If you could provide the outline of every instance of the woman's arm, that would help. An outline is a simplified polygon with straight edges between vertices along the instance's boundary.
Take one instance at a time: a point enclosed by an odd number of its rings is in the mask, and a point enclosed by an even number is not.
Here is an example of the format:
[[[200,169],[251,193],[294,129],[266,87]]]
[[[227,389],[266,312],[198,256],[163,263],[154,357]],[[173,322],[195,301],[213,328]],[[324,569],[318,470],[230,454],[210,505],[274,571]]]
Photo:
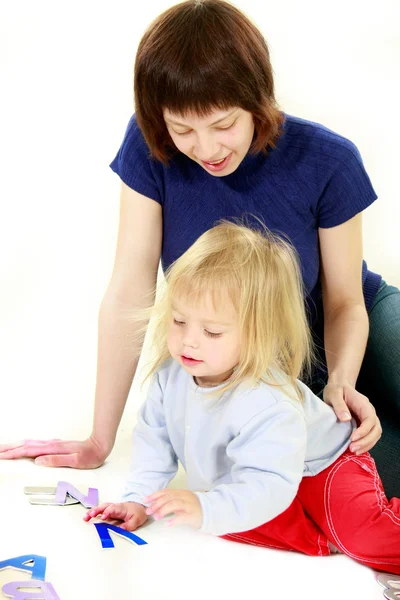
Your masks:
[[[0,447],[0,458],[40,457],[36,462],[49,466],[67,466],[77,468],[93,468],[101,465],[113,448],[116,434],[137,365],[137,359],[133,358],[133,343],[138,325],[127,317],[130,310],[147,306],[152,303],[161,251],[162,233],[162,210],[161,205],[122,184],[120,203],[120,220],[114,270],[99,310],[98,359],[93,431],[91,437],[84,441],[67,441],[53,440],[44,442],[32,440]]]
[[[102,444],[107,456],[113,447],[117,430],[136,369],[138,360],[133,358],[133,342],[138,325],[127,318],[127,313],[134,309],[148,306],[154,302],[153,292],[155,288],[160,257],[162,236],[162,210],[160,204],[143,196],[122,183],[120,210],[120,219],[116,255],[112,276],[100,308],[99,319],[98,361],[93,432],[92,436]]]
[[[340,420],[348,420],[348,407],[352,410],[361,422],[361,426],[353,433],[351,449],[358,453],[365,452],[375,445],[381,435],[381,428],[373,406],[369,403],[367,398],[355,390],[356,383],[364,355],[368,337],[369,323],[362,290],[362,215],[360,213],[348,221],[338,226],[327,229],[319,229],[319,234],[321,261],[321,275],[324,315],[324,341],[328,372],[328,383],[324,391],[324,400],[331,404]]]
[[[348,381],[354,388],[359,372],[365,351],[369,331],[368,317],[365,305],[362,287],[362,218],[360,213],[348,221],[336,227],[319,230],[319,234],[321,258],[321,279],[323,296],[324,318],[325,325],[324,334],[325,348],[329,377],[330,381]]]

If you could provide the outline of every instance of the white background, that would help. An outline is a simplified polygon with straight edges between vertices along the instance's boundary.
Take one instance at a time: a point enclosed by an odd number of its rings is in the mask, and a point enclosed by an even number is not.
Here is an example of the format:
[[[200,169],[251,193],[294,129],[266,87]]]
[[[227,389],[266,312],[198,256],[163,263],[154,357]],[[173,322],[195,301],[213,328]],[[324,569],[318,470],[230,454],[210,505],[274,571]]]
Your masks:
[[[26,437],[83,437],[90,432],[96,367],[97,311],[112,269],[118,221],[119,180],[107,166],[117,151],[133,109],[132,98],[133,63],[138,41],[151,20],[173,3],[165,0],[143,2],[74,0],[64,3],[51,0],[0,0],[0,212],[0,311],[1,329],[0,362],[0,443]],[[400,16],[398,0],[339,0],[329,3],[316,0],[239,1],[235,4],[247,13],[265,34],[270,46],[278,100],[284,111],[322,123],[356,142],[380,200],[366,211],[364,219],[364,254],[371,269],[381,273],[389,283],[400,285],[399,197],[398,184],[400,82]],[[135,381],[120,430],[118,446],[128,448],[129,433],[142,395]],[[117,449],[103,473],[111,473],[112,460],[120,461]],[[8,465],[6,475],[23,467]],[[45,471],[29,464],[39,474]]]

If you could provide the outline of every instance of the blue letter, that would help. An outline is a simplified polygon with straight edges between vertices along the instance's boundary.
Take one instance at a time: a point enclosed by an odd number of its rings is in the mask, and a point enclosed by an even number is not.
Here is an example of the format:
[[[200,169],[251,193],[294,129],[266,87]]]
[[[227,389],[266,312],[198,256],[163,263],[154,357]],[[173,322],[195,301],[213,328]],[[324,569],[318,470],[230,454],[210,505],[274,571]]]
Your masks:
[[[5,560],[5,561],[0,562],[0,570],[10,567],[18,570],[27,571],[31,572],[33,579],[42,580],[44,581],[45,577],[46,567],[46,557],[35,555],[24,555]],[[33,562],[33,565],[29,564]]]
[[[109,530],[114,531],[115,533],[132,541],[138,545],[143,545],[148,544],[143,539],[137,536],[132,533],[114,525],[109,524],[105,523],[94,523],[95,526],[99,535],[103,549],[106,548],[114,548],[114,544],[110,535]]]

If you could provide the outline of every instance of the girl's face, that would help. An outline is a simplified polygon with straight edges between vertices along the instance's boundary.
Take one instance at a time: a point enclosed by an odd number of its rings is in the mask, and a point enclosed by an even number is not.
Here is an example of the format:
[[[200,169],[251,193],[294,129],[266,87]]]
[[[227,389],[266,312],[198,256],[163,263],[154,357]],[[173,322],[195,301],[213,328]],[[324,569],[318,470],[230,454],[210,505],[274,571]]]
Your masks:
[[[239,361],[240,349],[239,331],[236,310],[228,297],[223,304],[219,303],[221,308],[216,308],[209,293],[200,304],[189,304],[181,300],[174,302],[167,340],[168,349],[172,357],[181,364],[184,369],[195,378],[197,385],[204,387],[218,385],[229,378]]]
[[[237,169],[249,150],[254,135],[254,123],[252,114],[238,107],[227,110],[214,110],[205,118],[192,113],[187,113],[185,117],[179,116],[172,113],[166,108],[163,112],[164,118],[169,134],[178,150],[199,164],[210,174],[219,177],[231,174]]]

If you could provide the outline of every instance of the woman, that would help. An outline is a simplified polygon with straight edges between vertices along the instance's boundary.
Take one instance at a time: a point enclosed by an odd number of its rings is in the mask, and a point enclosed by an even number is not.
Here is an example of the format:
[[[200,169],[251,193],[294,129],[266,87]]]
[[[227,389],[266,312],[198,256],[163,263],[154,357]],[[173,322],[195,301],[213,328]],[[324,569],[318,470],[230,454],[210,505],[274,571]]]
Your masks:
[[[135,95],[136,115],[130,120],[122,146],[110,167],[122,178],[120,225],[113,275],[100,308],[98,367],[93,435],[84,442],[28,442],[20,446],[4,448],[3,458],[36,457],[39,464],[85,468],[99,466],[110,453],[136,367],[127,339],[134,335],[135,326],[125,320],[126,308],[146,306],[153,294],[160,255],[164,269],[219,219],[254,215],[271,229],[288,235],[300,255],[310,321],[322,361],[308,385],[334,407],[339,420],[349,420],[351,410],[361,424],[354,434],[351,451],[359,454],[372,448],[382,434],[374,405],[383,421],[392,422],[376,452],[387,495],[400,495],[394,468],[400,455],[400,432],[394,418],[400,408],[399,342],[400,338],[400,291],[383,283],[380,276],[369,271],[362,259],[361,212],[377,199],[354,144],[319,125],[286,115],[276,105],[268,48],[258,29],[237,9],[221,0],[189,0],[166,11],[152,24],[140,42],[135,65]]]

